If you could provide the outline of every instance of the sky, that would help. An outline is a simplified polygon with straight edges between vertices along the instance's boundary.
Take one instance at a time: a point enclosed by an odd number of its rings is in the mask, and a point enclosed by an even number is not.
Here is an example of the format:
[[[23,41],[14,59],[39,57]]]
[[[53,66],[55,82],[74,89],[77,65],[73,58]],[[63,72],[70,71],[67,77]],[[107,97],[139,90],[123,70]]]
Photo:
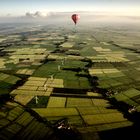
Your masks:
[[[140,0],[0,0],[0,16],[21,16],[28,12],[34,12],[38,11],[45,12],[64,12],[83,11],[87,11],[100,12],[114,14],[138,16],[140,16]]]

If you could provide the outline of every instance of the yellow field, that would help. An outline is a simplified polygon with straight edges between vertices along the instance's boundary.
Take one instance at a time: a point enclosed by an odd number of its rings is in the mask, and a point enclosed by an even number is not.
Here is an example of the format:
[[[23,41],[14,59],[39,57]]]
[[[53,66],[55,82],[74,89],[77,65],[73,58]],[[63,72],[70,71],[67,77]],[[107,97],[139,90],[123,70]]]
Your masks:
[[[98,97],[102,97],[102,95],[98,93],[91,92],[87,92],[88,97],[89,96]]]
[[[21,86],[11,92],[10,94],[21,95],[32,95],[37,96],[35,95],[50,96],[52,94],[54,87],[64,87],[63,82],[63,80],[61,79],[42,78],[38,77],[29,77],[27,82],[23,83],[25,84]]]
[[[64,79],[54,79],[48,78],[47,82],[45,84],[46,87],[62,87],[63,88],[64,87],[63,80]]]
[[[109,102],[107,100],[103,99],[92,99],[94,105],[97,106],[101,106],[106,107],[110,106]]]
[[[27,70],[25,74],[28,75],[32,75],[35,70],[28,69],[30,70]]]
[[[42,96],[46,95],[46,92],[44,91],[39,91],[25,90],[14,90],[9,94],[22,95],[35,95],[33,96],[37,95]]]
[[[79,56],[75,56],[69,55],[68,54],[67,59],[77,60],[81,60],[85,57]]]
[[[101,44],[106,45],[111,45],[109,43],[105,42],[100,42]]]
[[[64,42],[61,46],[65,48],[72,48],[73,47],[73,43],[67,42],[65,44]]]
[[[120,73],[122,72],[117,69],[113,68],[109,69],[89,69],[89,71],[90,75],[99,74],[107,74],[116,73]]]
[[[104,105],[102,106],[98,106],[98,109],[101,114],[108,113],[119,113],[119,111],[118,110],[113,108],[114,109],[110,109],[106,107],[110,105]]]
[[[16,95],[14,98],[14,100],[24,105],[25,105],[33,99],[35,97],[32,95]]]
[[[116,73],[121,72],[117,69],[113,68],[114,69],[102,69],[104,73]]]
[[[23,54],[27,54],[25,55],[32,54],[40,54],[48,51],[46,49],[36,48],[19,48],[21,49],[16,49],[14,53],[12,53],[18,55]]]
[[[66,98],[62,97],[50,97],[49,100],[47,107],[65,107]]]
[[[103,73],[102,69],[89,69],[89,73],[90,75],[99,74],[103,74]]]
[[[123,121],[127,121],[127,118],[124,118],[124,115],[121,113],[114,113],[108,114],[109,113],[105,114],[102,114],[102,116],[106,122],[107,123],[119,122]]]
[[[110,52],[111,50],[107,48],[107,49],[100,47],[94,47],[92,48],[98,52],[102,52],[100,51],[106,52]]]
[[[68,37],[69,39],[73,39],[77,36],[75,35],[69,35]]]
[[[85,122],[89,125],[96,125],[109,123],[122,122],[126,122],[127,121],[126,117],[125,119],[122,113],[108,113],[110,114],[106,113],[108,114],[104,114],[90,115],[82,115],[83,118]]]
[[[77,108],[81,115],[89,115],[100,114],[100,112],[98,108],[99,107],[92,106],[90,107],[77,107]]]
[[[28,38],[28,41],[36,41],[40,40],[40,38]],[[42,38],[41,37],[41,39],[42,39]]]
[[[9,77],[10,75],[2,73],[0,73],[0,79],[1,81]]]
[[[54,55],[55,54],[50,54],[48,57],[48,59],[56,59],[60,60],[66,58],[64,56]]]
[[[35,86],[44,86],[45,82],[46,81],[30,81],[32,80],[28,81],[23,85],[27,85],[26,86],[28,85]]]
[[[93,105],[92,102],[92,100],[91,99],[79,98],[68,98],[67,101],[67,107],[86,107],[87,106],[88,107]]]
[[[87,58],[92,60],[92,62],[107,62],[107,60],[105,56],[106,55],[98,55],[96,56],[88,56]]]
[[[46,81],[48,79],[46,78],[34,77],[29,77],[28,80],[31,81],[29,80],[34,81]]]
[[[27,85],[29,86],[24,85],[19,87],[18,86],[18,90],[31,90],[35,91],[39,88],[37,86],[33,86]]]
[[[6,40],[6,38],[0,38],[0,44],[1,42]]]
[[[15,73],[19,74],[32,75],[34,71],[35,70],[27,69],[21,69],[19,70]]]
[[[5,59],[1,58],[0,58],[0,68],[6,68],[5,63],[6,65],[5,61]]]
[[[56,116],[54,117],[59,116],[63,116],[61,117],[68,116],[74,116],[79,115],[79,114],[75,108],[47,108],[45,109],[34,109],[34,111],[35,111],[40,115],[43,117],[47,117]]]

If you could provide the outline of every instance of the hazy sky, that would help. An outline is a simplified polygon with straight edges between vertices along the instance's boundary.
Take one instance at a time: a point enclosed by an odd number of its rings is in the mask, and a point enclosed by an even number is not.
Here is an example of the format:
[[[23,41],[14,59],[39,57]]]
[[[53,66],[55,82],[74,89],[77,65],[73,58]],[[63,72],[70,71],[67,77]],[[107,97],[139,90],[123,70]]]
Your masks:
[[[27,12],[33,12],[40,11],[47,12],[52,11],[50,12],[61,11],[89,11],[106,12],[124,14],[140,16],[140,0],[0,0],[0,16],[12,15],[13,16],[23,15]]]

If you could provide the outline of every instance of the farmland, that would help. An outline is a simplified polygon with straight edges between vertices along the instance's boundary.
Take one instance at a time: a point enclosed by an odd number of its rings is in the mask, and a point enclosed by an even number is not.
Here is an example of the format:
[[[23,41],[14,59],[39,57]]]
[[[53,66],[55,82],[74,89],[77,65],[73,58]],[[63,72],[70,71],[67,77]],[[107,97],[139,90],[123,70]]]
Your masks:
[[[90,24],[88,28],[83,23],[74,30],[72,25],[68,25],[66,27],[59,24],[55,26],[38,26],[32,30],[32,26],[26,30],[22,26],[20,30],[14,29],[9,33],[3,35],[0,39],[0,98],[5,100],[5,96],[8,96],[10,101],[1,103],[0,122],[0,133],[0,138],[4,138],[6,137],[5,133],[10,131],[8,139],[12,139],[21,137],[29,139],[34,137],[36,133],[39,133],[38,138],[43,138],[48,133],[52,133],[43,120],[47,120],[47,123],[52,124],[60,119],[66,118],[71,127],[75,128],[80,132],[83,137],[92,137],[92,135],[99,135],[97,139],[105,140],[111,131],[115,136],[120,137],[116,134],[123,130],[126,135],[127,130],[136,130],[140,120],[136,119],[140,112],[140,62],[139,49],[138,45],[140,44],[139,37],[140,30],[129,26],[124,29],[122,25],[105,27],[102,25],[94,25]],[[136,112],[132,113],[129,111],[134,108]],[[22,33],[24,29],[27,33],[26,34]],[[38,119],[42,118],[40,123]]]

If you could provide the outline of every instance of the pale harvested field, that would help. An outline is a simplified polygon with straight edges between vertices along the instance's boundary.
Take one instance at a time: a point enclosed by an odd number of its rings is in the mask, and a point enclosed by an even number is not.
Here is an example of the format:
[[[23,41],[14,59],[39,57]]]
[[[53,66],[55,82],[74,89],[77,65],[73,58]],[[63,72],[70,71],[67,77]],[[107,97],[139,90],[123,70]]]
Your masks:
[[[0,38],[0,44],[1,42],[6,40],[6,38]]]
[[[65,44],[64,42],[61,46],[65,48],[72,48],[73,47],[73,43],[67,42]]]

